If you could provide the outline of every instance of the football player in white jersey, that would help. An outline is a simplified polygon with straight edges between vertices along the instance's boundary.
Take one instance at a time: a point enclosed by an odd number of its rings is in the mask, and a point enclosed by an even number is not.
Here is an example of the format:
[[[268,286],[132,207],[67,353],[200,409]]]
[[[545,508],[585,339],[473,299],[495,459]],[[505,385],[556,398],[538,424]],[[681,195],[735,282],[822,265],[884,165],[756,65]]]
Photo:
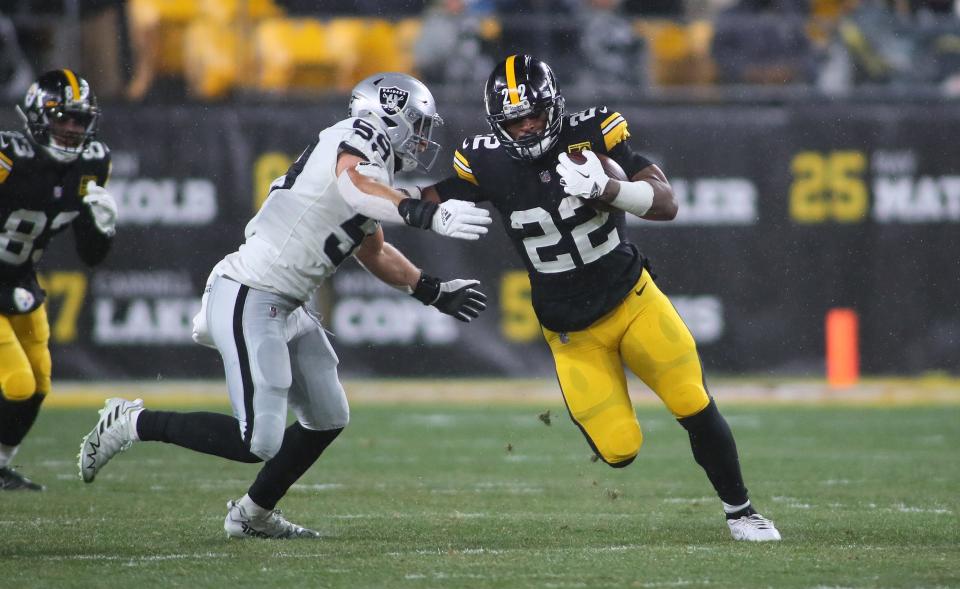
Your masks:
[[[384,239],[381,222],[404,222],[456,238],[476,239],[486,231],[490,213],[463,201],[439,205],[420,201],[391,188],[394,172],[430,167],[439,147],[431,138],[433,129],[442,123],[428,88],[407,74],[385,73],[366,79],[355,88],[350,103],[350,117],[324,130],[273,185],[263,207],[245,228],[245,243],[215,266],[206,288],[200,313],[194,321],[194,340],[217,349],[222,356],[234,416],[205,412],[185,413],[145,410],[141,400],[108,399],[97,424],[82,442],[79,464],[82,479],[89,483],[111,458],[137,441],[161,441],[240,462],[266,462],[243,498],[229,502],[224,527],[228,537],[294,538],[318,536],[317,532],[287,521],[275,505],[349,422],[349,406],[337,374],[338,360],[317,317],[304,306],[318,286],[351,254],[375,277],[462,321],[469,322],[487,306],[475,280],[442,281],[421,271]],[[286,427],[288,407],[298,420]]]

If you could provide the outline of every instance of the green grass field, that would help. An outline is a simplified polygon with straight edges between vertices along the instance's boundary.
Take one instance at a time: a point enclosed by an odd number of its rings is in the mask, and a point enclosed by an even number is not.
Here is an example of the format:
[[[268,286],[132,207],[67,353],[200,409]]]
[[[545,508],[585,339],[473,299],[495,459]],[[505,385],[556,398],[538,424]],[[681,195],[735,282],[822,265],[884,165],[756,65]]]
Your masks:
[[[45,494],[9,493],[0,496],[0,587],[343,587],[428,588],[783,587],[960,587],[960,405],[889,408],[720,404],[737,434],[745,476],[755,504],[777,523],[785,539],[780,544],[750,545],[732,542],[706,478],[691,459],[685,432],[658,406],[638,408],[646,442],[635,464],[619,471],[591,461],[589,449],[558,401],[522,405],[418,404],[356,404],[352,424],[280,505],[291,520],[323,531],[325,538],[315,541],[226,540],[222,528],[226,500],[241,496],[257,470],[161,444],[139,444],[113,461],[91,486],[78,481],[74,459],[81,436],[96,422],[95,409],[46,408],[17,462],[25,473],[49,486]],[[552,418],[550,427],[537,416],[549,408]]]

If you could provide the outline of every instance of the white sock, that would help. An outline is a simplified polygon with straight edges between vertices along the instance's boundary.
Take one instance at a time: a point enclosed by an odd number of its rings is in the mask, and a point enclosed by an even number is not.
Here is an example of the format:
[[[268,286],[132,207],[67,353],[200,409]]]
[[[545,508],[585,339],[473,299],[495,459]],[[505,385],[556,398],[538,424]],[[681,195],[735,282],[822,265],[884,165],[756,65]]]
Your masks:
[[[19,448],[19,445],[15,446],[0,444],[0,468],[7,467],[10,463],[17,452]]]
[[[258,505],[246,494],[237,502],[249,516],[254,517],[260,516],[268,512],[268,510]]]
[[[723,508],[725,513],[729,514],[734,513],[743,509],[747,508],[751,504],[748,499],[744,504],[736,506],[732,505],[722,502]]]
[[[137,422],[141,413],[142,413],[143,409],[139,409],[131,413],[129,420],[129,434],[132,440],[136,441],[140,441],[140,439],[137,430]]]

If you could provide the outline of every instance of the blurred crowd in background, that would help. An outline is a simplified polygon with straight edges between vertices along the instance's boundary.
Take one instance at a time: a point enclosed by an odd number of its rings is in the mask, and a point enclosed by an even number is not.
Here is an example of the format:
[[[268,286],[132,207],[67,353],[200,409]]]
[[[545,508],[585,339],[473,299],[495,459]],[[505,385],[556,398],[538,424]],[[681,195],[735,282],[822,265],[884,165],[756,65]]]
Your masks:
[[[553,64],[565,92],[589,94],[600,85],[606,94],[619,89],[637,97],[839,96],[960,96],[960,0],[229,0],[4,0],[0,9],[0,92],[7,101],[18,100],[36,73],[58,67],[72,67],[83,74],[103,99],[138,101],[215,101],[340,93],[376,70],[409,71],[442,91],[478,92],[495,62],[512,53],[531,53]]]

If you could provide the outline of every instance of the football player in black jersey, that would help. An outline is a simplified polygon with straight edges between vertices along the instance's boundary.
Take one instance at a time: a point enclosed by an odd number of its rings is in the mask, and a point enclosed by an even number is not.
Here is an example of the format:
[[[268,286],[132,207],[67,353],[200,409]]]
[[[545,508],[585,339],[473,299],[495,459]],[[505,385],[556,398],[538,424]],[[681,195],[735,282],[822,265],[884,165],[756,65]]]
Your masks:
[[[93,266],[105,258],[116,228],[117,206],[104,187],[109,176],[110,156],[106,146],[95,139],[100,112],[88,83],[68,68],[44,73],[28,90],[22,104],[15,107],[25,122],[25,132],[0,132],[0,490],[40,490],[44,488],[12,469],[11,460],[34,422],[43,401],[51,389],[51,358],[48,345],[50,331],[44,301],[46,292],[39,286],[35,266],[53,236],[73,226],[77,251],[84,262]]]
[[[569,413],[598,457],[611,466],[620,468],[632,463],[642,444],[642,434],[627,389],[624,364],[658,395],[688,433],[695,460],[702,466],[721,500],[734,539],[761,541],[781,539],[773,523],[757,513],[748,499],[731,430],[707,391],[694,339],[666,296],[657,288],[644,257],[625,235],[625,213],[652,220],[672,221],[678,209],[670,184],[660,168],[631,149],[626,118],[602,106],[567,115],[550,66],[528,55],[513,55],[497,65],[486,83],[485,104],[492,133],[468,137],[454,154],[454,175],[421,191],[425,200],[489,201],[500,214],[505,229],[527,267],[532,289],[532,303],[555,361],[557,375]],[[620,164],[630,181],[609,180],[596,154],[603,154]],[[568,156],[579,151],[586,159],[578,165]]]

